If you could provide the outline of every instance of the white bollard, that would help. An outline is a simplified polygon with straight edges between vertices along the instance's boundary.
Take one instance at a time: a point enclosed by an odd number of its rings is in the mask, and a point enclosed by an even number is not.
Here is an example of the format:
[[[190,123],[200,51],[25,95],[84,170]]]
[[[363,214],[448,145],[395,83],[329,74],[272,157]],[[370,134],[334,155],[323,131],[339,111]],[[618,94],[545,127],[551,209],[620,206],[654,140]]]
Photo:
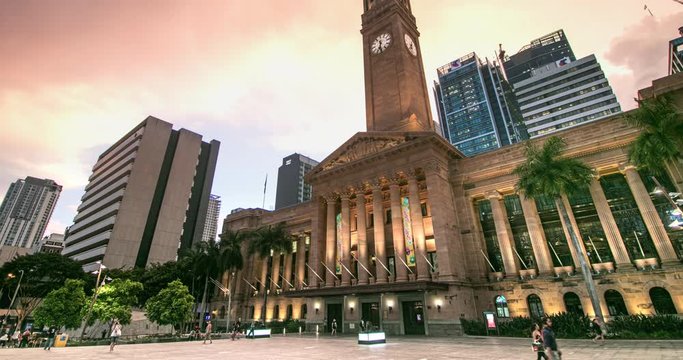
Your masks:
[[[319,334],[319,325],[316,325],[316,336],[320,335]]]
[[[299,335],[302,335],[302,329],[300,325],[299,328]]]

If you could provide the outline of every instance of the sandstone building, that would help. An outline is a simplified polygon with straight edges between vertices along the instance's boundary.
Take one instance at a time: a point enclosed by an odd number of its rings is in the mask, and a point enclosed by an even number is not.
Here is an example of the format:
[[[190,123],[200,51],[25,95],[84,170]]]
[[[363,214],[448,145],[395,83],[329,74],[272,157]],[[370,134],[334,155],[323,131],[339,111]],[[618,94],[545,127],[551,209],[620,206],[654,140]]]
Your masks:
[[[231,319],[304,320],[308,329],[327,329],[334,318],[343,332],[357,332],[361,318],[391,334],[462,334],[460,318],[479,319],[483,310],[494,311],[501,318],[567,311],[594,314],[578,269],[577,256],[568,248],[566,229],[552,201],[531,201],[513,190],[517,180],[511,171],[524,160],[522,143],[467,158],[435,132],[431,120],[415,19],[408,0],[365,0],[362,26],[366,81],[367,131],[357,133],[321,162],[305,178],[314,187],[311,201],[275,211],[250,209],[234,212],[224,219],[224,229],[251,229],[283,222],[295,237],[294,254],[275,254],[268,259],[251,259],[233,279],[226,278],[233,290]],[[627,149],[639,133],[620,114],[558,132],[568,143],[567,156],[578,158],[593,167],[599,175],[584,192],[564,200],[592,265],[603,312],[612,316],[622,314],[683,313],[682,233],[666,228],[667,202],[650,194],[652,179],[628,163]],[[683,106],[683,74],[656,81],[639,95],[645,97],[669,93]],[[659,179],[666,187],[683,189],[680,163],[677,171]],[[211,305],[219,317],[224,316],[228,300],[218,296]],[[541,144],[547,136],[531,140]],[[264,309],[264,292],[269,292]]]

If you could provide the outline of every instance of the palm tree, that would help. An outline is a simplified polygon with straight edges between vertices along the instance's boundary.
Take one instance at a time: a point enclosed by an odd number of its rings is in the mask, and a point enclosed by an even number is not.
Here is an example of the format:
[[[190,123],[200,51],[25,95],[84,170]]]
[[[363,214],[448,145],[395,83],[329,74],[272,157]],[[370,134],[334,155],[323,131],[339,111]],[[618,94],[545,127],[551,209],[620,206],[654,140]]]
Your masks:
[[[525,149],[526,161],[512,171],[520,177],[515,189],[523,192],[527,198],[535,199],[543,195],[553,198],[571,238],[570,244],[575,250],[588,291],[595,314],[602,318],[602,313],[598,296],[593,281],[591,271],[587,263],[578,239],[569,218],[567,210],[562,200],[562,195],[571,195],[577,191],[588,186],[593,178],[593,170],[577,159],[569,158],[561,156],[567,146],[563,139],[553,136],[546,141],[540,149],[528,140]]]
[[[677,169],[675,163],[683,159],[683,120],[670,97],[662,95],[654,98],[643,100],[637,100],[640,107],[626,116],[626,120],[629,124],[642,130],[642,131],[629,150],[629,157],[632,163],[638,167],[649,171],[655,174],[661,174],[665,167],[673,175]]]
[[[244,262],[242,251],[242,244],[245,239],[250,236],[248,232],[242,231],[234,231],[229,229],[219,235],[221,242],[220,240],[221,262],[222,260],[221,268],[223,271],[227,271],[231,273],[230,280],[228,287],[229,299],[228,304],[226,326],[227,331],[229,331],[232,293],[231,294],[232,282],[235,273],[243,268]]]
[[[249,255],[255,255],[267,262],[272,253],[278,255],[281,253],[289,254],[294,250],[292,245],[293,239],[291,235],[285,228],[285,222],[272,225],[264,226],[254,231],[251,235],[251,240],[249,244],[248,251]],[[267,305],[268,285],[268,279],[266,279],[266,284],[264,284],[264,299],[263,310],[261,313],[262,320],[265,324],[265,310]]]
[[[221,271],[223,261],[221,256],[220,243],[212,239],[212,240],[195,243],[193,247],[183,253],[183,257],[190,259],[192,266],[192,270],[195,275],[204,274],[204,283],[201,307],[200,329],[202,328],[204,323],[204,314],[206,310],[206,305],[208,286],[208,279]]]

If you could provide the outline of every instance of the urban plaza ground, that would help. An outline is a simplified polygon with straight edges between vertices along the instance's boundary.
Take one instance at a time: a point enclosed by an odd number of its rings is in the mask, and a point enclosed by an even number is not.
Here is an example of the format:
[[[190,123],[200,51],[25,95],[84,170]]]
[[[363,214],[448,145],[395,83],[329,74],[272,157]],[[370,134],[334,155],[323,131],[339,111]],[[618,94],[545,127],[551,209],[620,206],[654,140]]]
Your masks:
[[[3,359],[68,359],[72,360],[111,359],[146,359],[150,360],[197,359],[342,359],[509,359],[536,359],[536,354],[531,351],[530,339],[510,338],[461,337],[451,338],[441,337],[431,338],[402,336],[389,338],[386,344],[376,345],[358,345],[355,336],[325,337],[303,336],[278,336],[267,339],[216,340],[211,344],[203,345],[202,341],[129,345],[120,345],[110,354],[108,346],[94,346],[55,348],[48,352],[40,348],[3,350]],[[670,341],[609,340],[603,345],[594,344],[589,340],[569,340],[559,339],[559,345],[565,359],[616,359],[623,360],[634,359],[671,360],[683,358],[683,341]]]

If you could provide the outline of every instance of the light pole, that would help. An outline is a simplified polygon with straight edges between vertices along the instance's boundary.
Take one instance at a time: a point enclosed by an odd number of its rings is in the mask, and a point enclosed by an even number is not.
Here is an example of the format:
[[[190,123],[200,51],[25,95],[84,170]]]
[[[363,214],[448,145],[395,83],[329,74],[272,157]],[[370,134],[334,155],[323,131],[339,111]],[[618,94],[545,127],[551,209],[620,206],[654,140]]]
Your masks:
[[[17,295],[19,288],[20,288],[24,273],[24,270],[18,270],[21,274],[16,288],[10,303],[6,314],[3,320],[3,324],[6,322],[13,304]],[[12,278],[16,277],[16,276],[10,273],[9,275],[8,273],[8,277]]]
[[[98,296],[98,291],[100,287],[100,278],[102,271],[105,267],[100,260],[99,267],[97,272],[97,276],[96,285],[94,292],[93,297],[89,306],[89,308],[85,318],[84,318],[82,331],[80,336],[81,340],[84,336],[87,326],[87,324],[91,315],[94,304]],[[104,284],[104,278],[102,282]]]

